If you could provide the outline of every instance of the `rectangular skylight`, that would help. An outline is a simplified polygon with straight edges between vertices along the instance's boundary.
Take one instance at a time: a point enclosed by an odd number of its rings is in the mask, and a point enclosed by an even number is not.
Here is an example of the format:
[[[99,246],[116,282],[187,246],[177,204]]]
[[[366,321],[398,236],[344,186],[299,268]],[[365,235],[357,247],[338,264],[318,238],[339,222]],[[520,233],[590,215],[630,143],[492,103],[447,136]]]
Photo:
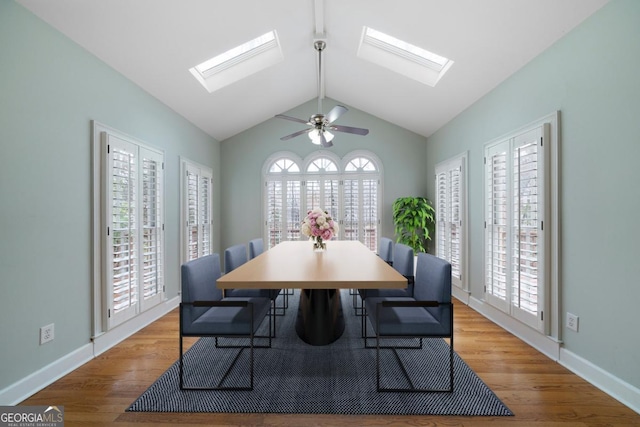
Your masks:
[[[194,67],[189,70],[200,83],[210,92],[214,91],[275,64],[283,59],[276,30],[269,32],[218,55]]]
[[[358,51],[358,56],[362,58],[429,85],[434,86],[454,62],[449,59],[374,29],[364,26],[361,41]]]

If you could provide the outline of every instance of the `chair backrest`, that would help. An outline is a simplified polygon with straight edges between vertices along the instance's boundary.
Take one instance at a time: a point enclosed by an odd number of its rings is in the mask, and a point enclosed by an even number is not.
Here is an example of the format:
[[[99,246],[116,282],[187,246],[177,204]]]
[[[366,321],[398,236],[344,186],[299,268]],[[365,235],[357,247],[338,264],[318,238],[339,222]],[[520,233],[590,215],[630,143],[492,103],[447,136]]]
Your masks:
[[[188,262],[181,266],[181,294],[182,302],[207,301],[216,301],[222,299],[222,291],[216,287],[216,281],[221,275],[219,254],[215,253],[210,255],[204,256]],[[183,311],[183,326],[189,325],[209,309],[206,307],[186,307]]]
[[[414,292],[413,296],[416,300],[431,301],[436,301],[442,303],[451,303],[452,282],[451,281],[451,265],[448,261],[426,253],[419,253],[417,256],[417,263]],[[430,307],[426,309],[442,323],[446,320],[446,316],[450,313],[450,306],[442,307]]]
[[[224,256],[224,260],[225,272],[228,273],[232,271],[247,262],[247,251],[245,245],[241,244],[238,244],[225,249]]]
[[[252,259],[263,253],[263,249],[264,247],[262,238],[257,238],[250,241],[249,242],[249,259]]]
[[[411,296],[413,296],[414,282],[414,252],[412,248],[406,245],[400,243],[396,243],[393,252],[393,268],[408,279],[407,293]]]
[[[393,242],[390,238],[381,237],[379,243],[378,254],[381,259],[390,264],[393,260]]]

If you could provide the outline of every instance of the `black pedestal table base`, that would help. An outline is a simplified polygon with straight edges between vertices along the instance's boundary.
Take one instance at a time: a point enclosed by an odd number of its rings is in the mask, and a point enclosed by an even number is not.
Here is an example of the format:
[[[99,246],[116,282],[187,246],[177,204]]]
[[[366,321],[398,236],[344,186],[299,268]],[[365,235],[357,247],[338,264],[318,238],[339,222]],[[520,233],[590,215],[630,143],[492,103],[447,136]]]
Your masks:
[[[296,328],[297,335],[305,342],[312,345],[327,345],[335,341],[343,334],[345,326],[339,289],[302,289],[300,293],[300,302],[297,315]]]

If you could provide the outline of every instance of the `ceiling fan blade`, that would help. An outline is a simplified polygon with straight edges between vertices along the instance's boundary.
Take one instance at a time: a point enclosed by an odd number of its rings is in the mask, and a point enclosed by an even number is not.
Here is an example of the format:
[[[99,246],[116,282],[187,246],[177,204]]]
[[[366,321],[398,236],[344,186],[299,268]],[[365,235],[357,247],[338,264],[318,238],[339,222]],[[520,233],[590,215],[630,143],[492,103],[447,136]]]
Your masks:
[[[284,141],[287,140],[294,138],[305,133],[308,133],[315,129],[313,128],[308,128],[310,129],[305,129],[280,138],[280,139]]]
[[[349,110],[345,107],[340,105],[336,105],[326,116],[326,122],[331,123],[338,119],[338,118]]]
[[[324,132],[320,132],[320,140],[321,146],[325,147],[326,148],[333,146],[333,142],[329,141],[326,140]]]
[[[340,132],[350,133],[360,135],[366,135],[370,132],[368,129],[352,127],[348,126],[336,125],[331,125],[328,129]]]
[[[274,117],[301,123],[306,124],[312,124],[307,121],[302,119],[300,119],[293,117],[280,114],[279,114]]]

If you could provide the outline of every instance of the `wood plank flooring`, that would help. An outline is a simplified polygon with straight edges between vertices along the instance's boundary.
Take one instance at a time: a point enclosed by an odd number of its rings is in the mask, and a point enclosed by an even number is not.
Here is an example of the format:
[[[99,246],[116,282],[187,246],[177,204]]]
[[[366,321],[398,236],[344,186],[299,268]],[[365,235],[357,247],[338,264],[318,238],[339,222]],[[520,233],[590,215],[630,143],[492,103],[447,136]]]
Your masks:
[[[63,405],[65,409],[65,426],[160,426],[165,425],[206,426],[386,426],[538,426],[542,427],[617,426],[640,426],[640,415],[620,403],[486,319],[460,302],[456,302],[455,317],[455,350],[462,358],[514,413],[514,417],[375,416],[236,414],[126,413],[125,409],[159,377],[178,358],[178,311],[173,311],[108,351],[21,403],[25,405]]]

